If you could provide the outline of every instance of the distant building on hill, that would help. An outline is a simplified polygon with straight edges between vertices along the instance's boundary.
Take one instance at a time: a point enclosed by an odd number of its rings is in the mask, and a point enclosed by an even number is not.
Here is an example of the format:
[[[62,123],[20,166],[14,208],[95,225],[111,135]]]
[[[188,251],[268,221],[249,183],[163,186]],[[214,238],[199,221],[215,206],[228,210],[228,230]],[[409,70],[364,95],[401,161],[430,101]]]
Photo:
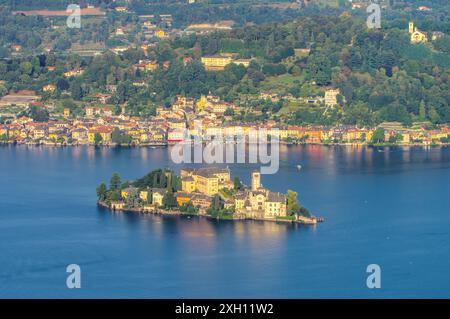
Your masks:
[[[414,26],[414,22],[410,20],[409,24],[410,42],[413,44],[424,43],[428,41],[428,37],[426,33],[421,31],[416,27]]]
[[[338,89],[329,89],[325,91],[325,99],[324,97],[325,105],[328,106],[334,106],[338,104],[337,97],[338,94],[340,94],[340,90]]]

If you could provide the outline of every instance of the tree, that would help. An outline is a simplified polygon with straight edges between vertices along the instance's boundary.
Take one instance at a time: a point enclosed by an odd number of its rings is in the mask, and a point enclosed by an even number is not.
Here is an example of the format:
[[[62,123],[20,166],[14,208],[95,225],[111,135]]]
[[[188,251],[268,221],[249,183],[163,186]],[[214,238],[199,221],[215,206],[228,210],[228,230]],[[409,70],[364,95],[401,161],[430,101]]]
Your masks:
[[[117,173],[113,173],[110,179],[110,190],[116,190],[120,189],[121,183],[121,179],[119,174]]]
[[[290,190],[288,190],[287,195],[287,213],[292,216],[292,215],[297,214],[300,212],[300,205],[297,198],[297,192]]]
[[[171,209],[176,208],[178,207],[178,203],[172,191],[167,191],[164,196],[163,199],[163,205],[165,208],[170,210]]]
[[[107,193],[107,187],[105,183],[101,183],[97,188],[96,190],[97,194],[98,200],[103,201],[106,199]]]
[[[190,201],[186,203],[185,203],[180,207],[180,211],[184,212],[191,215],[194,215],[198,213],[198,208],[194,207],[191,201]]]
[[[235,176],[234,179],[234,188],[235,190],[239,190],[242,189],[242,184],[240,178],[237,176]]]
[[[73,81],[71,86],[70,89],[72,98],[76,100],[81,100],[83,96],[83,91],[81,85],[81,83],[77,80],[75,81]]]
[[[331,80],[331,73],[332,73],[330,61],[328,57],[322,56],[318,56],[312,55],[308,60],[306,72],[307,76],[307,79],[315,81],[317,85],[321,86],[330,84]]]
[[[299,215],[306,217],[311,217],[311,215],[308,209],[304,207],[300,207]]]
[[[102,141],[103,139],[100,133],[95,133],[94,138],[94,143],[95,145],[99,145]]]
[[[32,118],[35,122],[45,122],[49,120],[49,112],[45,109],[39,107],[35,105],[31,105],[28,112],[28,116]]]
[[[139,194],[137,189],[130,189],[129,191],[128,189],[128,194],[125,199],[125,206],[131,208],[135,208],[141,206],[142,203],[139,197]]]
[[[419,118],[421,121],[425,121],[426,119],[426,109],[425,104],[423,100],[421,100],[421,102],[419,104]]]
[[[382,128],[377,128],[374,132],[372,138],[372,143],[379,143],[384,142],[385,130]]]
[[[428,115],[430,120],[433,124],[436,124],[440,122],[440,117],[438,113],[434,107],[432,105],[429,109]]]
[[[403,135],[399,133],[392,135],[389,137],[389,143],[394,144],[395,144],[402,141],[403,139]]]
[[[224,113],[225,116],[234,116],[235,113],[233,109],[231,108],[227,108]]]
[[[68,90],[70,86],[67,80],[63,78],[61,78],[57,80],[56,84],[57,88],[59,91],[63,91]]]
[[[30,62],[26,61],[25,61],[20,64],[20,70],[23,74],[30,75],[33,73],[33,66]]]
[[[111,139],[113,143],[120,144],[130,144],[132,140],[131,136],[122,132],[121,132],[119,128],[115,127],[112,132],[112,136]]]

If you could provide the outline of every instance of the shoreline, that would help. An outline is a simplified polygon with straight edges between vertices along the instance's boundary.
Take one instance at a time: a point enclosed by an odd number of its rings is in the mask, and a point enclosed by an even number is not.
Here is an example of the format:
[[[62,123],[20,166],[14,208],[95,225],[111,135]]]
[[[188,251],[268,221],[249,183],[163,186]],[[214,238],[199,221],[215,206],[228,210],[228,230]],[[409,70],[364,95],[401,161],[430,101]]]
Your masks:
[[[97,206],[106,209],[110,212],[118,212],[131,213],[148,214],[168,216],[196,216],[208,219],[213,219],[221,221],[247,221],[251,220],[255,221],[274,222],[278,222],[294,224],[311,225],[315,225],[325,221],[323,217],[307,217],[299,216],[297,220],[281,219],[275,219],[253,218],[244,218],[240,217],[224,218],[214,217],[209,215],[203,214],[190,214],[184,213],[178,210],[168,210],[157,208],[150,209],[140,208],[123,208],[121,209],[113,208],[106,203],[101,201],[97,201]]]
[[[75,147],[82,146],[98,148],[167,148],[174,145],[169,143],[156,143],[154,144],[150,143],[133,145],[113,144],[103,144],[97,145],[84,143],[68,144],[41,142],[21,142],[6,140],[1,140],[0,145],[27,146],[35,146],[58,147],[62,148],[67,147]],[[280,141],[280,145],[292,146],[303,145],[335,146],[369,147],[377,148],[390,147],[446,147],[450,145],[450,143],[428,144],[419,143],[409,144],[391,144],[387,143],[379,144],[357,143],[340,143],[314,142],[314,143],[298,142],[300,143]],[[249,143],[245,144],[249,146]]]

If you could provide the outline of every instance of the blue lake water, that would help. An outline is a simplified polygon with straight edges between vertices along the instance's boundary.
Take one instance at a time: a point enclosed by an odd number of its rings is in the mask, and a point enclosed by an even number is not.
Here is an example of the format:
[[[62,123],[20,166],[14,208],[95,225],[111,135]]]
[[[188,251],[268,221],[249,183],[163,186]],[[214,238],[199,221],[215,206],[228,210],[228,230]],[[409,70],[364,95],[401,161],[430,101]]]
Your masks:
[[[168,149],[135,148],[131,149],[90,148],[86,147],[62,148],[19,146],[1,146],[0,151],[0,298],[21,297],[41,298],[46,297],[105,298],[130,297],[146,298],[167,297],[213,297],[341,298],[450,297],[450,148],[405,148],[387,149],[383,152],[371,148],[310,146],[282,146],[280,152],[280,171],[274,175],[263,175],[261,183],[268,188],[283,192],[292,189],[298,191],[300,201],[317,215],[325,217],[326,222],[313,227],[265,222],[233,222],[181,217],[165,217],[127,213],[111,213],[96,207],[95,187],[117,170],[123,178],[134,179],[158,167],[171,167],[178,171],[181,166],[170,163]],[[66,267],[69,263],[81,266],[82,288],[69,290],[66,286]],[[381,289],[368,289],[366,285],[366,266],[377,263],[381,268]],[[238,164],[230,166],[233,175],[239,175],[249,185],[249,174],[256,166]],[[298,173],[296,164],[301,164],[303,169]]]

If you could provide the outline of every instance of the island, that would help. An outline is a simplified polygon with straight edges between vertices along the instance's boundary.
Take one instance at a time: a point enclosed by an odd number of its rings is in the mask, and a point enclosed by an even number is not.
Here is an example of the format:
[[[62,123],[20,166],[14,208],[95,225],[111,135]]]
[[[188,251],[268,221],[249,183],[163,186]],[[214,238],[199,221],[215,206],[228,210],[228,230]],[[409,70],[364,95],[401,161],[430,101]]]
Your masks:
[[[118,173],[113,173],[110,179],[109,188],[105,183],[101,183],[97,188],[98,205],[109,210],[170,215],[194,215],[218,219],[237,220],[262,220],[309,224],[315,225],[324,219],[312,216],[308,209],[299,204],[297,192],[289,189],[285,195],[265,188],[261,183],[261,174],[258,170],[251,173],[251,187],[244,185],[237,175],[232,180],[229,168],[203,167],[198,169],[188,168],[182,168],[179,175],[169,169],[157,169],[136,180],[122,182],[121,178]]]

